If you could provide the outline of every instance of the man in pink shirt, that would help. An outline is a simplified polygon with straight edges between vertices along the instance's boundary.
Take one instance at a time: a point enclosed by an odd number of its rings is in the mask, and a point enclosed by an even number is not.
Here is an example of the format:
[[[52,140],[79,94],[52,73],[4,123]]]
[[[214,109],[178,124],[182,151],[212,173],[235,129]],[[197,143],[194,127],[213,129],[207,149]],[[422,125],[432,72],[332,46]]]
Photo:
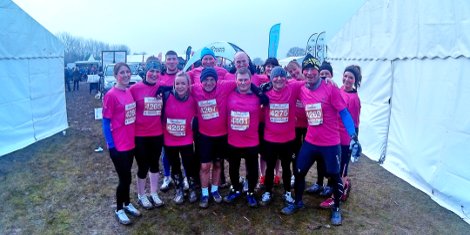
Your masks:
[[[221,67],[217,66],[216,65],[217,59],[213,51],[206,47],[202,49],[201,54],[201,64],[202,66],[195,68],[187,73],[190,77],[192,84],[196,84],[201,83],[200,79],[201,73],[204,68],[206,68],[210,67],[215,69],[219,79],[223,80],[227,71],[227,70]]]
[[[228,98],[227,108],[228,122],[228,143],[229,163],[230,165],[229,170],[232,186],[229,194],[223,198],[226,203],[232,203],[241,196],[242,187],[239,181],[239,170],[242,156],[245,158],[248,182],[247,202],[250,207],[257,207],[257,202],[254,194],[254,190],[258,177],[258,149],[259,141],[258,130],[261,100],[250,90],[251,84],[251,72],[246,68],[239,68],[236,73],[237,88],[231,92]]]
[[[264,152],[262,157],[267,163],[265,182],[265,192],[262,196],[261,204],[266,205],[271,202],[273,194],[272,190],[273,186],[274,170],[279,159],[281,161],[283,172],[282,174],[284,190],[283,199],[288,203],[293,203],[293,199],[291,196],[291,187],[290,182],[291,176],[290,165],[292,157],[292,153],[293,142],[295,138],[295,106],[300,89],[304,82],[298,81],[292,81],[287,84],[287,73],[282,67],[278,66],[273,68],[270,76],[271,82],[268,84],[273,88],[265,93],[268,97],[270,101],[265,109],[264,148]]]
[[[220,184],[220,165],[227,148],[227,99],[230,92],[234,90],[236,86],[235,81],[218,81],[218,75],[216,70],[210,66],[202,70],[199,83],[193,85],[192,90],[192,95],[196,102],[197,106],[197,115],[199,135],[197,139],[201,165],[200,173],[202,196],[201,195],[200,208],[207,208],[209,200],[209,179],[212,179],[211,197],[217,204],[223,200],[219,193],[218,188]],[[212,168],[212,178],[211,175],[211,166]]]
[[[352,140],[350,146],[357,150],[353,155],[358,158],[360,147],[354,127],[353,121],[340,94],[339,89],[331,84],[327,84],[324,80],[319,77],[319,69],[320,65],[317,59],[308,54],[303,61],[302,67],[305,72],[307,81],[306,85],[301,88],[299,96],[301,101],[304,106],[309,124],[306,137],[296,161],[295,180],[295,202],[282,209],[282,213],[288,215],[292,214],[304,207],[302,199],[303,192],[305,188],[305,177],[312,165],[318,158],[322,158],[324,161],[326,172],[331,178],[334,187],[333,191],[335,198],[335,202],[332,209],[331,222],[334,225],[341,225],[342,219],[339,205],[343,187],[340,175],[340,136],[338,130],[338,112]]]

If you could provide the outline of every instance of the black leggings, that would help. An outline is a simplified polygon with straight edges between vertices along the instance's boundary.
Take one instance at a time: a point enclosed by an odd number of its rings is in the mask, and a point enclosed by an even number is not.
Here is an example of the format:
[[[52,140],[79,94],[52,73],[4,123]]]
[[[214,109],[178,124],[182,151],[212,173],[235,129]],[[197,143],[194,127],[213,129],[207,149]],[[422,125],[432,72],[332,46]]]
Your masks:
[[[199,161],[194,157],[193,146],[191,143],[190,145],[178,146],[165,146],[165,153],[168,158],[171,168],[171,173],[173,177],[177,176],[179,179],[183,179],[182,175],[180,157],[180,153],[181,155],[182,162],[186,173],[186,177],[189,179],[197,179],[195,178],[198,174],[198,165],[200,165]]]
[[[147,176],[147,172],[150,170],[151,173],[159,173],[159,160],[162,149],[163,141],[163,135],[158,136],[140,137],[135,137],[135,156],[138,168],[137,176],[141,179],[145,179]]]
[[[297,168],[295,172],[295,201],[298,202],[302,201],[302,196],[305,189],[305,177],[313,164],[320,158],[322,158],[324,163],[325,169],[327,174],[330,178],[332,182],[335,206],[335,207],[339,207],[339,200],[343,193],[343,186],[342,181],[339,174],[340,170],[340,145],[330,146],[320,146],[314,145],[304,141],[299,154],[297,158]]]
[[[132,180],[131,171],[134,155],[134,150],[124,151],[117,151],[115,147],[110,150],[110,157],[114,165],[116,171],[118,175],[119,181],[116,191],[116,196],[117,210],[123,209],[123,204],[128,205],[130,202],[130,185]]]
[[[351,157],[351,154],[349,149],[349,145],[341,145],[341,160],[340,171],[340,175],[341,177],[345,177],[348,176],[348,168]]]
[[[285,143],[276,143],[265,141],[265,154],[262,158],[266,161],[267,165],[265,176],[265,184],[267,192],[272,192],[273,184],[274,173],[274,169],[276,165],[277,160],[279,159],[281,160],[283,184],[285,192],[290,192],[291,188],[290,181],[291,177],[291,173],[290,164],[292,160],[292,149],[293,141]]]
[[[292,161],[292,171],[295,171],[296,167],[296,160],[294,159],[299,155],[300,149],[301,147],[306,135],[307,129],[308,128],[296,127],[295,131],[296,135],[293,145],[293,153],[295,154],[295,158],[293,158]]]
[[[248,180],[248,192],[253,193],[258,180],[258,146],[252,147],[240,148],[233,146],[229,144],[228,153],[229,151],[229,173],[231,182],[233,187],[235,191],[241,191],[242,187],[239,181],[240,173],[239,174],[241,160],[242,156],[245,159],[247,176]]]

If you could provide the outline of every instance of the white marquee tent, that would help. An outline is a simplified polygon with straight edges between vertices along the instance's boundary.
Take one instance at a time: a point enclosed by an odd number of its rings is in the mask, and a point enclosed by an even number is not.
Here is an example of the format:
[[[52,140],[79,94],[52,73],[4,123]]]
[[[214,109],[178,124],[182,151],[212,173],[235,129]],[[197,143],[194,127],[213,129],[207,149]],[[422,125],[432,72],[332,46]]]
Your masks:
[[[465,145],[470,143],[470,118],[468,117],[470,104],[470,39],[470,1],[460,0],[439,1],[435,0],[368,0],[351,19],[331,40],[328,45],[328,60],[332,62],[336,79],[340,79],[345,67],[350,64],[357,64],[362,67],[363,75],[362,86],[359,91],[362,103],[361,122],[359,137],[366,155],[373,160],[383,160],[382,166],[386,169],[424,192],[441,205],[457,214],[470,224],[470,149]]]
[[[39,140],[43,139],[68,128],[64,89],[64,48],[57,38],[49,32],[14,3],[10,0],[0,0],[0,72],[0,80],[2,84],[2,92],[0,92],[0,156],[24,147]]]

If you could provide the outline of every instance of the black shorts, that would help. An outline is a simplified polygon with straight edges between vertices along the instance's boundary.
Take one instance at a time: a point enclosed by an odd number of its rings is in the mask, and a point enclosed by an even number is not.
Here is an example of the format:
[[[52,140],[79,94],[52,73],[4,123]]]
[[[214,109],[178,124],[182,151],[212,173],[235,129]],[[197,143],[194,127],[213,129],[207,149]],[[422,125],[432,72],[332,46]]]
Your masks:
[[[215,161],[222,159],[227,158],[227,147],[228,145],[227,140],[227,136],[226,135],[217,137],[205,136],[207,135],[200,134],[198,138],[200,161],[202,163],[207,163]]]

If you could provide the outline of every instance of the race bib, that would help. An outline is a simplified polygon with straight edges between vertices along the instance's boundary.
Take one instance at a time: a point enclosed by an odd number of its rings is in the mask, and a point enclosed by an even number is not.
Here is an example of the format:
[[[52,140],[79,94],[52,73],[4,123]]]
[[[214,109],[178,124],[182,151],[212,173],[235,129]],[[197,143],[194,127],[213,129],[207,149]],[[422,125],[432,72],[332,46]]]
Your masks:
[[[186,135],[186,120],[184,119],[173,119],[167,118],[167,122],[166,126],[167,130],[171,135],[180,137]]]
[[[145,97],[144,100],[144,105],[143,116],[160,116],[163,103],[161,98],[157,99],[156,97]]]
[[[289,109],[289,105],[288,103],[286,104],[269,104],[270,110],[269,112],[270,120],[273,123],[284,123],[288,122]]]
[[[199,101],[198,104],[200,110],[200,114],[201,114],[203,120],[207,120],[212,119],[219,117],[219,113],[218,111],[216,99],[210,99],[212,100],[207,100]]]
[[[231,119],[230,117],[231,125],[231,129],[233,130],[240,131],[244,131],[248,129],[250,121],[250,116],[249,112],[245,112],[231,111]]]
[[[298,108],[302,108],[303,110],[304,107],[301,101],[300,100],[296,100],[296,107]]]
[[[317,103],[315,104],[309,104],[305,106],[305,109],[309,125],[314,126],[319,125],[323,123],[323,116],[321,107],[321,103]]]
[[[126,105],[125,106],[125,125],[128,125],[134,123],[136,118],[136,103],[134,102]]]

